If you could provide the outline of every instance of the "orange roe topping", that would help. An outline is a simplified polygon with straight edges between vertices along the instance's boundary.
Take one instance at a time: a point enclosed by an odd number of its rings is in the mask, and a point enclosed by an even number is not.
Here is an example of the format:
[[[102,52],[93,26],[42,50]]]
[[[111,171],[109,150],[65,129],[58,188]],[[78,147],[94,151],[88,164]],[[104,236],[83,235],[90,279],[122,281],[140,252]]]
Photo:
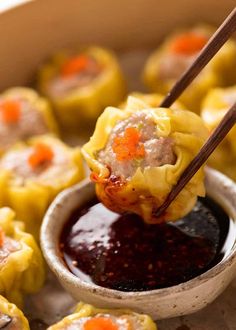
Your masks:
[[[47,145],[43,143],[39,143],[34,146],[34,149],[30,156],[29,155],[28,161],[29,165],[33,168],[35,168],[45,163],[52,161],[54,154],[51,148]]]
[[[111,319],[102,317],[98,317],[91,319],[87,321],[86,322],[84,325],[84,330],[119,330],[118,326],[114,324],[114,323]]]
[[[140,143],[140,133],[137,128],[133,127],[128,127],[126,129],[123,137],[116,137],[112,146],[113,151],[116,155],[116,160],[121,161],[130,160],[138,158],[142,158],[145,156],[145,152],[144,145]]]
[[[0,226],[0,247],[2,247],[4,243],[5,234],[2,228]]]
[[[201,50],[207,42],[207,38],[205,36],[193,33],[194,32],[190,32],[188,33],[182,34],[176,37],[172,43],[171,46],[171,51],[174,53],[187,55],[191,55]]]
[[[66,77],[74,74],[79,73],[87,68],[90,62],[89,58],[85,55],[78,55],[80,56],[76,56],[69,59],[64,63],[61,69],[61,72],[62,76]]]
[[[20,104],[18,101],[8,100],[4,100],[0,105],[0,111],[3,122],[7,123],[8,124],[16,123],[18,122],[20,118],[21,110]]]

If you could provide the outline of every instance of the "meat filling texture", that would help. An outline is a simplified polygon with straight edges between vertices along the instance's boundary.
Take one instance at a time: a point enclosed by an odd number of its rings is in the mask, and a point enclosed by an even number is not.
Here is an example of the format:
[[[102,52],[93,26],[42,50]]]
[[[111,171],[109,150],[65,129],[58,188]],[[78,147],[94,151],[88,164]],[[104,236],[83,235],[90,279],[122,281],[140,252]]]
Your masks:
[[[3,243],[0,248],[0,268],[7,260],[7,259],[11,253],[13,253],[19,250],[20,250],[21,246],[20,243],[13,239],[5,235]],[[0,328],[1,330],[1,326]]]
[[[2,120],[2,116],[0,111],[0,149],[5,150],[11,146],[15,143],[20,140],[24,140],[32,136],[36,135],[40,135],[48,132],[46,124],[42,115],[38,110],[33,108],[31,104],[25,100],[19,98],[15,100],[20,103],[20,117],[18,122],[14,123],[6,123]],[[1,99],[0,101],[0,107],[1,105]]]
[[[53,146],[52,150],[53,154],[53,158],[51,162],[46,162],[38,166],[33,168],[29,163],[29,159],[33,152],[35,148],[30,147],[23,149],[11,151],[4,155],[0,161],[0,169],[9,170],[13,175],[13,179],[16,185],[24,185],[26,180],[30,180],[44,184],[50,184],[60,177],[72,167],[69,156],[64,152],[66,151],[59,146]]]
[[[204,42],[206,42],[208,38],[207,34],[201,33],[193,30],[183,35],[178,36],[171,41],[170,42],[168,52],[167,50],[160,59],[160,63],[158,75],[160,79],[167,80],[174,80],[178,79],[189,66],[193,63],[202,47],[204,46]]]
[[[90,85],[88,84],[92,83],[95,78],[97,78],[101,71],[101,67],[100,66],[94,58],[90,57],[89,58],[89,64],[82,70],[76,71],[73,73],[64,76],[60,74],[56,75],[49,83],[48,85],[48,89],[49,95],[50,95],[56,98],[64,97],[69,93],[78,88],[84,87]]]
[[[165,80],[177,80],[183,73],[194,61],[197,56],[197,52],[196,54],[191,56],[185,55],[168,53],[160,59],[160,64],[158,74],[159,78]]]
[[[145,111],[140,111],[135,113],[127,119],[119,122],[113,129],[105,148],[98,153],[98,160],[109,167],[112,175],[126,179],[131,178],[139,167],[143,170],[147,167],[158,167],[167,164],[174,164],[176,160],[176,157],[173,150],[174,142],[172,138],[168,137],[157,137],[156,125],[151,115]],[[118,160],[117,155],[114,151],[114,142],[116,138],[124,136],[125,132],[128,128],[135,128],[139,133],[139,147],[143,147],[143,156],[125,160]]]

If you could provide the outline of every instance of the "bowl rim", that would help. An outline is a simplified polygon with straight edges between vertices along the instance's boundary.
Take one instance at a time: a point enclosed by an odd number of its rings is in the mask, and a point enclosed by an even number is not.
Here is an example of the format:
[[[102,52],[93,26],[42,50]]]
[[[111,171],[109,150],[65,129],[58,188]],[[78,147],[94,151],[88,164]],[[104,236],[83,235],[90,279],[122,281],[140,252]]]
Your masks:
[[[225,270],[229,266],[236,265],[236,244],[234,244],[228,255],[221,261],[205,272],[185,282],[172,286],[153,290],[129,292],[106,288],[90,282],[86,282],[75,275],[67,268],[65,263],[60,255],[57,253],[59,244],[56,246],[51,238],[52,234],[48,229],[49,224],[52,220],[53,217],[56,222],[56,217],[54,216],[54,212],[58,213],[58,207],[72,195],[76,194],[81,189],[93,183],[87,178],[81,182],[65,190],[58,195],[53,202],[45,215],[41,229],[40,239],[42,251],[49,266],[55,274],[61,278],[62,277],[65,282],[73,284],[77,289],[81,288],[107,298],[116,299],[122,299],[126,300],[132,298],[140,298],[156,296],[163,297],[175,294],[178,294],[187,290],[190,290],[207,282],[212,278],[215,277]],[[233,194],[233,199],[231,203],[231,209],[234,204],[235,206],[235,215],[236,213],[236,184],[230,179],[223,174],[211,168],[207,167],[205,168],[206,178],[214,178],[215,182],[222,185],[227,192],[226,195]],[[61,229],[65,223],[64,221],[60,229]],[[236,218],[234,215],[235,221],[236,223]]]

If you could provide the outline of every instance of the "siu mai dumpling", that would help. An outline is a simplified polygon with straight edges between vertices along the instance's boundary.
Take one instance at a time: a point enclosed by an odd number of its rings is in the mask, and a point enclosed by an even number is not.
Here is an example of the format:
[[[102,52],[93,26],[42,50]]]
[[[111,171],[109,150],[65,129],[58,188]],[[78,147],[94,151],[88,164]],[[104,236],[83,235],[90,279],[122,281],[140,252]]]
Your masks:
[[[7,151],[0,159],[0,206],[8,206],[13,208],[20,219],[25,222],[26,229],[37,238],[42,219],[49,205],[59,192],[68,187],[78,182],[84,178],[84,171],[80,149],[70,147],[55,137],[45,135],[33,138],[24,143],[19,143]]]
[[[32,89],[24,87],[10,88],[0,95],[0,154],[17,142],[26,140],[34,136],[50,133],[58,133],[57,127],[49,102],[44,98],[40,96]]]
[[[99,47],[92,46],[73,52],[68,50],[56,55],[49,61],[43,65],[39,72],[38,83],[39,90],[50,99],[55,109],[58,118],[62,126],[66,129],[75,129],[83,127],[85,122],[91,125],[91,121],[94,122],[107,105],[118,105],[123,99],[125,95],[126,89],[124,78],[117,60],[113,53],[106,49]]]
[[[96,184],[97,197],[110,209],[119,213],[128,212],[134,212],[143,217],[146,222],[153,223],[178,219],[188,213],[194,205],[198,196],[204,196],[203,169],[199,170],[178,196],[161,219],[155,218],[155,211],[162,204],[184,170],[197,153],[208,136],[208,132],[201,118],[194,113],[184,110],[160,108],[153,108],[136,98],[130,97],[125,108],[121,110],[109,106],[99,118],[93,135],[88,143],[82,148],[82,152],[92,172],[91,177]]]
[[[205,45],[213,33],[214,28],[203,25],[199,25],[192,28],[178,31],[167,37],[165,41],[152,53],[148,59],[144,69],[144,80],[146,84],[152,91],[166,94],[189,66],[192,64],[200,51]],[[234,40],[229,40],[203,70],[180,97],[180,101],[185,105],[187,109],[200,114],[201,101],[209,89],[216,86],[229,86],[236,82],[236,77],[234,73],[236,69],[236,44]]]
[[[203,101],[202,107],[201,116],[207,126],[211,132],[217,127],[224,116],[229,109],[236,101],[236,86],[225,88],[215,88],[210,90]],[[210,166],[215,168],[224,173],[236,181],[236,127],[233,127],[224,139],[211,156],[208,162]]]
[[[37,292],[43,285],[45,277],[44,261],[39,248],[33,236],[25,231],[24,223],[15,218],[15,213],[10,209],[5,207],[0,209],[0,293],[10,301],[14,303],[18,306],[23,306],[23,295]],[[0,299],[0,315],[1,313],[1,297]]]

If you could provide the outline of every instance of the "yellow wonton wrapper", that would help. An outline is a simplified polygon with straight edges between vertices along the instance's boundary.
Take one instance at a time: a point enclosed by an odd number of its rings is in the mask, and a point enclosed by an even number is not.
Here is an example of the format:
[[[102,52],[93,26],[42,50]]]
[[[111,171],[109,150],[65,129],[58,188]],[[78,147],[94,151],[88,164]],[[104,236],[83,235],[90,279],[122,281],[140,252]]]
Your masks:
[[[236,77],[234,73],[236,69],[236,44],[234,40],[229,40],[216,55],[199,75],[191,84],[184,93],[180,96],[179,100],[186,106],[186,108],[195,112],[200,113],[202,99],[210,88],[218,86],[229,86],[236,82]],[[202,25],[200,25],[188,30],[181,30],[169,36],[159,48],[153,52],[148,59],[144,69],[143,77],[146,84],[152,91],[165,94],[170,91],[176,80],[170,79],[164,79],[160,77],[159,70],[162,59],[170,53],[170,46],[172,42],[180,33],[192,31],[201,32],[205,35],[210,37],[214,33],[214,28]]]
[[[14,324],[16,330],[30,330],[28,321],[22,312],[13,304],[7,301],[4,297],[0,296],[0,313],[10,316],[13,320],[12,319],[12,324]],[[8,327],[5,328],[8,329]]]
[[[207,95],[203,101],[201,115],[205,123],[212,132],[220,122],[226,113],[236,100],[236,86],[227,88],[216,88],[209,91]],[[235,125],[227,135],[223,141],[217,148],[212,155],[209,160],[209,164],[213,167],[224,173],[236,181],[236,128]]]
[[[59,120],[62,126],[66,129],[74,129],[83,127],[84,120],[89,124],[92,120],[96,120],[105,107],[109,105],[118,105],[123,99],[126,93],[126,86],[124,78],[118,63],[113,53],[106,49],[94,46],[83,49],[79,49],[78,55],[81,52],[94,57],[102,67],[102,73],[89,84],[83,87],[76,88],[68,92],[66,96],[56,98],[51,95],[48,88],[48,84],[58,73],[61,66],[65,60],[71,57],[71,52],[67,51],[58,54],[53,57],[50,62],[46,63],[39,72],[38,83],[39,90],[50,99],[54,106]]]
[[[139,99],[146,103],[149,107],[159,107],[165,96],[157,93],[146,93],[134,92],[129,95]],[[171,108],[176,109],[185,109],[184,105],[177,101],[176,102],[175,101],[171,107]],[[127,101],[129,97],[130,96],[128,96],[127,100],[120,105],[120,108],[123,109],[127,106]]]
[[[99,309],[87,304],[81,303],[79,303],[76,309],[74,314],[68,316],[58,323],[48,328],[48,330],[62,330],[67,329],[66,327],[70,326],[72,322],[81,318],[92,317],[96,316],[98,314],[103,314],[117,316],[129,316],[133,317],[139,321],[140,325],[140,330],[157,330],[157,327],[150,317],[148,315],[135,313],[130,310],[114,309]],[[132,330],[138,330],[136,329],[129,329]]]
[[[19,250],[10,253],[6,260],[0,264],[0,293],[5,296],[12,302],[19,306],[23,306],[23,294],[35,293],[42,287],[45,277],[44,262],[40,251],[32,235],[24,232],[24,226],[23,222],[17,221],[15,219],[15,214],[10,208],[5,207],[0,209],[0,224],[5,236],[9,237],[18,242],[20,246]]]
[[[37,92],[30,88],[22,87],[16,87],[14,88],[10,88],[0,95],[0,99],[3,100],[9,100],[19,98],[21,98],[29,102],[29,103],[34,109],[40,113],[43,119],[48,130],[48,133],[52,133],[56,135],[58,135],[58,127],[53,115],[52,110],[48,101],[44,98],[40,96]],[[1,150],[1,144],[0,147],[0,154],[5,150]],[[24,140],[26,140],[22,138],[17,141]],[[15,143],[17,142],[16,140]]]
[[[110,209],[118,212],[131,211],[142,216],[146,222],[155,223],[161,220],[169,221],[178,219],[188,213],[193,207],[198,196],[204,196],[205,192],[203,181],[203,169],[199,170],[178,196],[168,209],[162,219],[157,219],[153,216],[156,210],[163,202],[172,188],[176,183],[181,174],[200,149],[208,135],[208,133],[200,117],[193,113],[185,110],[181,110],[160,108],[151,108],[140,100],[130,97],[124,110],[108,107],[100,117],[97,122],[95,131],[89,142],[82,147],[82,152],[90,168],[97,176],[96,190],[98,198]],[[157,137],[171,137],[174,141],[174,152],[177,158],[175,165],[168,164],[157,167],[146,167],[143,171],[138,167],[133,177],[124,184],[116,185],[109,179],[110,172],[106,166],[98,162],[95,155],[106,146],[111,131],[118,122],[127,118],[139,110],[143,110],[151,114],[156,125]]]
[[[19,143],[8,151],[9,152],[16,150],[23,150],[29,146],[33,146],[40,142],[52,146],[57,146],[61,148],[63,153],[68,156],[69,163],[66,169],[62,171],[62,174],[59,178],[58,176],[49,182],[39,182],[39,180],[29,179],[22,186],[19,182],[20,178],[15,176],[14,172],[6,170],[0,169],[0,206],[8,206],[13,208],[18,216],[26,225],[26,230],[38,238],[39,231],[42,219],[48,207],[59,192],[72,185],[80,181],[84,178],[84,172],[80,148],[73,148],[66,145],[58,139],[51,136],[44,135],[33,138],[26,143]]]

